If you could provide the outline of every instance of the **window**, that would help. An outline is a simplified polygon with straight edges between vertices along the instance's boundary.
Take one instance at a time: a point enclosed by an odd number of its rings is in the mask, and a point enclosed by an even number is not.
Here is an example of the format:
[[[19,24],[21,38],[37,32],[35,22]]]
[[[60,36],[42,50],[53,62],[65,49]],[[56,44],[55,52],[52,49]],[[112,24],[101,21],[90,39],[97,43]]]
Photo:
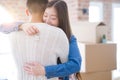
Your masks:
[[[90,2],[89,6],[90,4],[89,9],[89,22],[98,22],[103,21],[103,4],[100,2]]]
[[[11,15],[10,16],[10,12],[9,14],[6,9],[4,7],[0,6],[0,24],[4,22],[13,22],[14,21]]]
[[[114,3],[112,5],[112,28],[113,32],[112,30],[113,34],[112,32],[113,36],[112,34],[113,40],[116,44],[117,42],[117,71],[116,69],[113,73],[113,78],[115,79],[120,78],[120,48],[119,50],[120,46],[120,37],[117,36],[120,35],[120,21],[119,23],[120,15],[120,4]]]
[[[16,69],[15,64],[13,59],[12,54],[9,53],[11,53],[9,39],[8,40],[8,35],[6,34],[0,33],[0,80],[5,79],[12,80],[16,80],[16,77],[14,76],[13,78],[13,75],[17,75],[16,74]],[[5,8],[1,6],[0,7],[0,24],[6,22],[12,22],[13,20],[12,16],[6,11],[8,10],[5,10]]]

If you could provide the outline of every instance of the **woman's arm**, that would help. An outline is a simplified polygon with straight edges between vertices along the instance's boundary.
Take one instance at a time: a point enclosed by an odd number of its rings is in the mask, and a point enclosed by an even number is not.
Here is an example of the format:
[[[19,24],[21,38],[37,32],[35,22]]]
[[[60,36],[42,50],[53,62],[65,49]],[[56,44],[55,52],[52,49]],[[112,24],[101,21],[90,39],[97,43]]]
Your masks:
[[[68,76],[69,75],[80,71],[81,65],[81,60],[82,62],[81,58],[80,51],[79,51],[76,39],[74,36],[72,36],[70,42],[70,48],[69,53],[68,62],[61,64],[57,65],[45,66],[45,70],[47,78],[58,77]]]
[[[69,75],[80,71],[81,65],[81,60],[82,62],[79,50],[77,44],[77,43],[76,39],[73,35],[70,40],[70,47],[69,51],[68,62],[56,65],[46,66],[45,67],[36,62],[33,62],[27,63],[24,65],[24,69],[27,73],[35,76],[46,75],[47,78],[60,77],[62,77],[69,76]]]
[[[14,23],[1,24],[0,25],[0,32],[6,33],[6,34],[14,31],[18,31],[19,30],[19,26],[24,23],[22,22],[12,22]]]

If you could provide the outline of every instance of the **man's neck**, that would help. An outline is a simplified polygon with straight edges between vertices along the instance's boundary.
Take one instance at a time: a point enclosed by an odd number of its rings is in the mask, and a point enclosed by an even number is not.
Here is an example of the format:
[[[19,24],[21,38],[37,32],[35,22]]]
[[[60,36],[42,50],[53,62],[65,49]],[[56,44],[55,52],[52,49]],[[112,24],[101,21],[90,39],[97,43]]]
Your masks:
[[[43,21],[42,22],[42,17],[37,15],[33,15],[30,22],[35,23],[42,23]]]

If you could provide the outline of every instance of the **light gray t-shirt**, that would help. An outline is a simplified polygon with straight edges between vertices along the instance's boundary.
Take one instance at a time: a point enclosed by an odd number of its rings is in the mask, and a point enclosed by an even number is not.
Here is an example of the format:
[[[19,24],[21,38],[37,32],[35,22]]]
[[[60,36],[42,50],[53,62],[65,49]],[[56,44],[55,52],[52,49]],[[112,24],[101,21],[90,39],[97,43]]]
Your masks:
[[[19,76],[18,80],[44,80],[48,79],[44,76],[41,76],[37,77],[29,75],[24,71],[23,67],[26,61],[27,62],[38,62],[44,66],[51,65],[56,65],[57,63],[57,58],[60,57],[60,58],[63,63],[67,61],[69,49],[69,42],[66,35],[65,35],[64,31],[59,28],[45,24],[46,23],[27,23],[27,24],[23,26],[33,25],[36,26],[39,30],[40,32],[37,34],[33,36],[29,36],[22,31],[15,32],[11,33],[11,44],[13,53],[16,63],[18,70],[18,76]],[[59,78],[52,78],[49,80],[56,80]]]

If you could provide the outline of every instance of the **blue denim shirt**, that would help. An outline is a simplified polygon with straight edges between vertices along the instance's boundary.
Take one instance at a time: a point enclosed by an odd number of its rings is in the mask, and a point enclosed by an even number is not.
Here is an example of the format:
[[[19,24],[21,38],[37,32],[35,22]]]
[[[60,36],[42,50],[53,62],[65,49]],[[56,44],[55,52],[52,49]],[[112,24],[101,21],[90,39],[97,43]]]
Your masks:
[[[81,61],[82,61],[79,49],[78,48],[77,42],[75,37],[73,36],[71,36],[70,43],[69,51],[68,62],[61,64],[55,65],[45,66],[46,74],[47,78],[60,77],[65,77],[62,79],[67,80],[69,80],[69,77],[68,76],[72,74],[80,71],[81,67]]]

